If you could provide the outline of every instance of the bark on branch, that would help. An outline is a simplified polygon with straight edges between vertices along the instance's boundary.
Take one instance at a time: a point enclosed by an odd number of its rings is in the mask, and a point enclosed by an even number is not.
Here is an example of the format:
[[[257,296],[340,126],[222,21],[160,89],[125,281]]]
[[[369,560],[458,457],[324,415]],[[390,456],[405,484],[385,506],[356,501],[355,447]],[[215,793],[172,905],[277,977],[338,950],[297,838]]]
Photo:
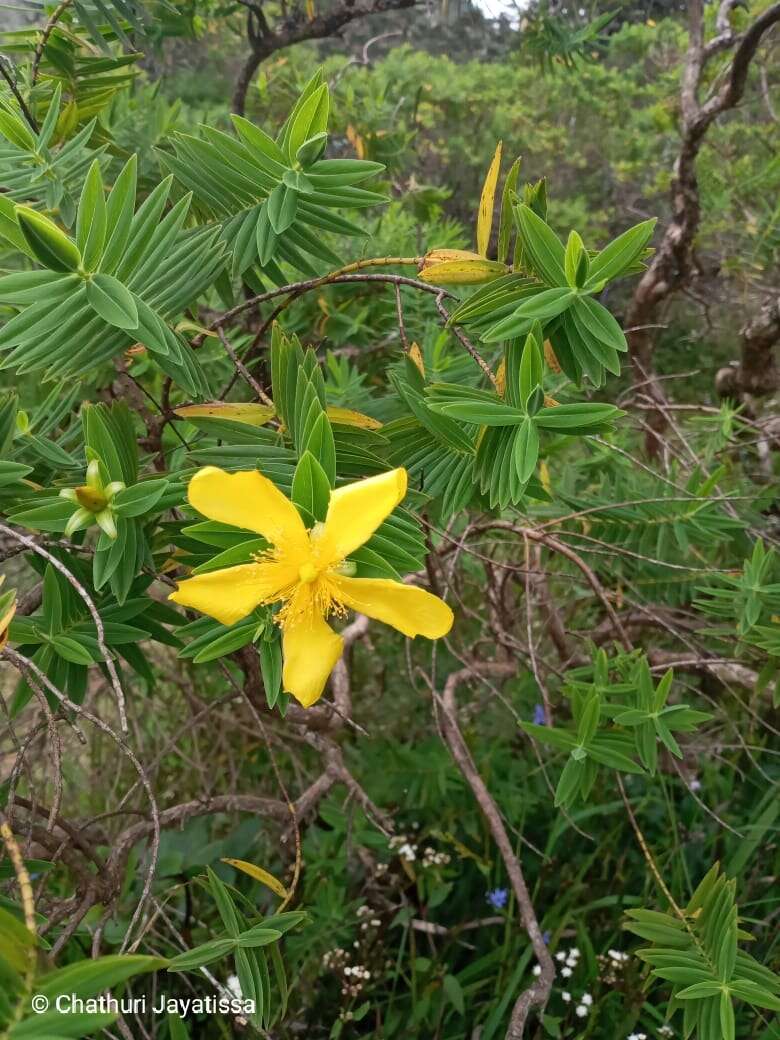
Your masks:
[[[460,730],[457,717],[456,692],[460,684],[478,675],[506,677],[516,674],[517,666],[512,662],[488,662],[468,667],[449,675],[439,702],[441,706],[441,727],[443,736],[459,770],[467,781],[485,818],[505,866],[518,906],[520,917],[542,971],[532,986],[522,992],[515,1003],[505,1040],[521,1040],[528,1015],[533,1007],[543,1008],[548,1001],[555,973],[554,965],[544,940],[519,861],[515,853],[498,807],[476,766]]]
[[[237,114],[244,115],[248,88],[260,65],[273,54],[295,44],[309,40],[327,38],[338,34],[348,23],[373,14],[414,7],[417,0],[367,0],[361,3],[354,0],[343,0],[332,9],[309,19],[302,10],[297,9],[273,28],[269,25],[259,4],[249,12],[248,37],[251,47],[251,51],[240,71],[235,84],[231,109]]]
[[[757,315],[746,323],[740,331],[741,345],[741,356],[737,363],[719,371],[716,378],[716,388],[721,396],[739,399],[744,395],[755,397],[768,396],[780,388],[780,374],[775,355],[775,348],[780,341],[780,295],[765,303]]]
[[[693,246],[701,215],[696,163],[707,130],[719,115],[737,105],[743,96],[750,65],[764,36],[780,19],[780,3],[775,3],[758,16],[743,34],[736,36],[730,27],[729,16],[736,0],[722,0],[717,19],[718,35],[707,43],[704,39],[704,0],[689,0],[689,44],[681,82],[681,141],[671,183],[672,216],[650,265],[637,285],[626,315],[625,326],[633,330],[628,336],[632,358],[642,380],[649,379],[650,395],[662,406],[665,398],[659,384],[652,377],[655,339],[652,326],[657,325],[658,309],[665,300],[691,281]],[[699,98],[704,72],[713,56],[733,45],[734,53],[719,89],[703,102]],[[661,432],[666,423],[660,406],[651,425],[656,434]],[[651,453],[657,449],[657,438],[647,446]]]

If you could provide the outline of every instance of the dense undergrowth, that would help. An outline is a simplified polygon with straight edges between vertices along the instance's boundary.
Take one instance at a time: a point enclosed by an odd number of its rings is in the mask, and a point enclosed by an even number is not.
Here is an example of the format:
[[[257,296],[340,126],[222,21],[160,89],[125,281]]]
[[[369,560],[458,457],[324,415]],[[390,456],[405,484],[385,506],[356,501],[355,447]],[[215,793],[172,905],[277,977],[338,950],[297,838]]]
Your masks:
[[[715,373],[738,355],[739,335],[774,283],[779,239],[771,34],[752,67],[745,104],[713,126],[698,163],[701,211],[692,282],[664,311],[651,374],[668,389],[660,404],[629,355],[621,318],[667,221],[686,30],[676,18],[625,25],[573,68],[542,72],[522,48],[494,61],[460,63],[403,45],[368,63],[331,55],[315,75],[309,44],[267,61],[248,93],[246,120],[228,118],[224,81],[239,19],[210,12],[183,68],[169,68],[160,21],[145,39],[135,4],[115,4],[131,42],[78,3],[49,15],[49,31],[6,33],[0,41],[17,65],[0,103],[0,552],[5,580],[0,593],[0,835],[0,1035],[7,1037],[335,1037],[535,1038],[778,1037],[777,759],[780,586],[772,393],[719,397]],[[741,32],[765,9],[731,12]],[[143,73],[130,43],[151,53]]]

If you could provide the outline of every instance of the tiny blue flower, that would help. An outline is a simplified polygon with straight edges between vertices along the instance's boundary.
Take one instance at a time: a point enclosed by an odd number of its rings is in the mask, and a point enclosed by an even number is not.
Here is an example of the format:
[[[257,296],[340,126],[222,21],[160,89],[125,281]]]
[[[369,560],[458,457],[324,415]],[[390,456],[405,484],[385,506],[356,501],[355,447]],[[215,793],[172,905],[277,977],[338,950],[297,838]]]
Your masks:
[[[486,897],[488,902],[494,909],[498,910],[502,909],[506,906],[508,899],[508,890],[504,888],[498,888],[487,892]]]
[[[544,931],[542,935],[543,941],[546,945],[548,945],[550,940],[551,935],[550,931]]]
[[[541,704],[538,703],[534,705],[533,722],[536,725],[546,725],[546,718],[544,709]]]

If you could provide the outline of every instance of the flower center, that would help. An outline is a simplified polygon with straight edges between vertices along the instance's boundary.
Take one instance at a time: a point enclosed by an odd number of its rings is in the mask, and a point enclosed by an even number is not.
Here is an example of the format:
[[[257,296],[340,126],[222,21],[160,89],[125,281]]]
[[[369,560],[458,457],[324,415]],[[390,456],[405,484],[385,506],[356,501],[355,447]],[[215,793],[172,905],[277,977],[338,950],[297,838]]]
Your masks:
[[[299,575],[300,581],[304,584],[310,584],[316,580],[318,576],[318,572],[314,565],[310,562],[307,562],[299,568]]]

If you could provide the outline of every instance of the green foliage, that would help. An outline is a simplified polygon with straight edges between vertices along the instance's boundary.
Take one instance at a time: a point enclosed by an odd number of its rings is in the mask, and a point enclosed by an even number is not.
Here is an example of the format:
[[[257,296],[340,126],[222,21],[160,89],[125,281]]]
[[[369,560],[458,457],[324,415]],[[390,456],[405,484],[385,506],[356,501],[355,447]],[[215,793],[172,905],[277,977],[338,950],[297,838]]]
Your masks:
[[[233,252],[232,275],[244,275],[256,265],[280,286],[287,282],[278,265],[283,261],[304,274],[317,275],[312,259],[332,265],[340,260],[323,239],[322,231],[351,236],[365,235],[364,230],[332,210],[370,207],[385,201],[383,196],[358,186],[384,168],[379,164],[355,160],[323,158],[328,136],[329,92],[319,71],[308,82],[275,139],[240,115],[231,117],[237,138],[204,125],[201,137],[175,133],[172,142],[175,152],[162,151],[161,160],[193,194],[202,213],[222,222],[224,237]]]
[[[712,716],[679,703],[667,705],[673,679],[673,671],[669,669],[654,689],[646,656],[636,654],[610,662],[602,649],[594,655],[592,682],[583,682],[574,670],[569,672],[562,692],[571,700],[572,728],[547,727],[525,722],[520,725],[526,733],[558,750],[567,751],[568,757],[555,792],[556,805],[571,807],[579,799],[586,802],[598,775],[599,766],[625,773],[641,773],[643,766],[652,777],[657,770],[659,745],[680,760],[682,752],[672,731],[691,732]],[[610,682],[610,671],[617,670],[621,682]],[[619,697],[624,703],[612,701],[612,697]]]
[[[694,1034],[702,1040],[732,1040],[735,1036],[734,1000],[745,1001],[758,1008],[780,1011],[780,978],[739,948],[739,942],[752,939],[751,935],[740,928],[738,910],[735,902],[736,882],[725,877],[716,863],[703,879],[679,917],[647,910],[629,910],[627,929],[653,945],[637,951],[637,955],[652,967],[652,976],[671,982],[673,1001],[670,1010],[684,1009],[684,1036]]]
[[[673,90],[685,37],[677,23],[626,26],[602,41],[611,14],[575,30],[541,10],[529,13],[525,45],[559,74],[542,77],[532,62],[454,63],[403,48],[362,69],[334,58],[312,76],[310,52],[265,64],[245,118],[194,112],[138,71],[135,43],[214,13],[81,0],[62,9],[45,39],[38,28],[2,34],[19,75],[0,97],[0,345],[4,385],[0,398],[0,552],[12,578],[0,596],[0,648],[11,756],[0,797],[23,858],[36,885],[24,883],[12,842],[0,867],[0,1024],[10,1038],[93,1035],[117,1016],[31,1015],[32,993],[134,991],[233,995],[252,1035],[500,1037],[517,998],[537,977],[502,851],[444,743],[443,690],[454,681],[462,748],[500,810],[560,975],[531,1026],[540,1035],[621,1037],[682,1013],[686,1037],[771,1037],[760,1010],[777,1010],[776,942],[770,934],[777,773],[767,692],[780,673],[780,603],[771,482],[756,485],[755,421],[727,405],[677,413],[660,461],[640,454],[646,416],[641,384],[628,387],[621,302],[647,263],[675,132]],[[455,610],[454,631],[434,645],[331,615],[351,641],[327,697],[307,714],[289,695],[283,615],[269,597],[232,625],[166,603],[175,584],[235,567],[235,589],[280,547],[254,528],[207,519],[187,493],[200,467],[259,472],[291,501],[316,546],[335,491],[398,467],[408,475],[407,496],[333,574],[429,587]],[[751,116],[717,128],[702,162],[702,256],[717,246],[741,287],[730,328],[775,258],[777,164],[756,162],[757,136],[777,132]],[[224,1026],[169,1008],[160,1035],[178,1040]],[[621,914],[649,945],[634,958],[615,947]],[[733,882],[711,864],[723,860],[753,918],[739,918]],[[502,170],[499,137],[524,154]],[[749,922],[756,934],[756,959],[739,949]],[[699,407],[708,392],[695,377],[685,388]],[[653,911],[658,880],[671,912]],[[687,329],[669,317],[676,350]],[[478,252],[466,252],[475,211]],[[288,586],[312,581],[297,564]],[[38,937],[27,930],[30,891]]]

